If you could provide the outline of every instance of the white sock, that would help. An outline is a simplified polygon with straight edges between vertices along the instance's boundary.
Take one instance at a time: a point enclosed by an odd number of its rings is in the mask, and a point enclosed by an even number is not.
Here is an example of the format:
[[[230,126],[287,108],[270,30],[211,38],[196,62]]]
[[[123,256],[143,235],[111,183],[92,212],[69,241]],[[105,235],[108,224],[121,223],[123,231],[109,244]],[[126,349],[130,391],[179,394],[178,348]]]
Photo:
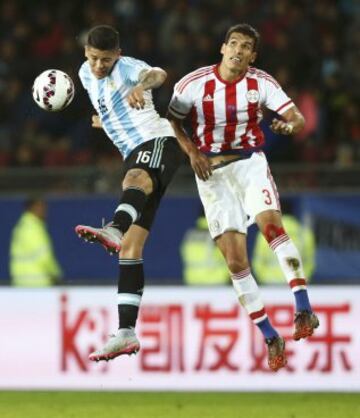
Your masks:
[[[278,259],[279,264],[288,283],[293,292],[301,290],[306,290],[306,281],[302,261],[299,252],[293,242],[286,233],[275,239],[270,243],[270,247],[272,248]]]
[[[238,297],[241,305],[243,306],[254,323],[256,324],[262,321],[268,317],[265,311],[264,305],[261,298],[259,289],[257,284],[254,278],[251,273],[250,268],[249,268],[238,273],[231,275],[233,286]]]

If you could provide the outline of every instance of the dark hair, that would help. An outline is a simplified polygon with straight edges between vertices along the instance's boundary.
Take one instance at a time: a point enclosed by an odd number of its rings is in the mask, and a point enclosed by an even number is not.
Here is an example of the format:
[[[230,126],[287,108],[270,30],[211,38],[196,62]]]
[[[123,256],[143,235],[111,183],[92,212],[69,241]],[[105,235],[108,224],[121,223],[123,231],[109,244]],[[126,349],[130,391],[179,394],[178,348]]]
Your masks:
[[[120,48],[119,33],[112,26],[106,25],[100,25],[94,27],[88,32],[86,44],[91,47],[101,50],[105,51],[116,50]]]
[[[225,41],[223,41],[227,44],[231,35],[234,33],[241,33],[248,36],[253,39],[254,43],[254,50],[256,53],[259,47],[260,39],[260,35],[257,30],[250,25],[245,23],[241,23],[243,24],[238,24],[233,26],[229,28],[225,36]]]

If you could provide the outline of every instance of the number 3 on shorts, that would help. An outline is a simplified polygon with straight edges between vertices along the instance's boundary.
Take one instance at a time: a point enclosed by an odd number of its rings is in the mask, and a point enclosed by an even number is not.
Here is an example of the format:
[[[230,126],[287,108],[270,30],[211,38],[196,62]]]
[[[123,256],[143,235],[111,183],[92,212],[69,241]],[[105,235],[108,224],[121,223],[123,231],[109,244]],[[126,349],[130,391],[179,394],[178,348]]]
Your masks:
[[[266,205],[270,205],[272,204],[272,200],[269,190],[265,189],[263,189],[262,192],[263,193],[265,197],[264,202]]]
[[[139,162],[146,164],[150,161],[151,155],[151,151],[140,151],[137,156],[136,163],[140,163]]]

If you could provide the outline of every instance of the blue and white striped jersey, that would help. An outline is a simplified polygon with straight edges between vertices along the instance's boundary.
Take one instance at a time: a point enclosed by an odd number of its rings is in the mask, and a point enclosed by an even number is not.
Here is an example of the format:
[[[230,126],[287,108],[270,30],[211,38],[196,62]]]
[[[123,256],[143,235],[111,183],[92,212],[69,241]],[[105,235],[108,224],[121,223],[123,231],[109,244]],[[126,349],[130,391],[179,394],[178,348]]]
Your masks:
[[[121,153],[124,159],[129,155],[134,148],[141,144],[157,137],[170,136],[175,136],[174,132],[168,120],[160,117],[154,107],[151,90],[144,91],[145,108],[139,110],[131,108],[127,102],[126,98],[130,91],[138,82],[139,73],[144,69],[152,69],[149,65],[142,61],[129,57],[121,57],[115,64],[110,74],[102,79],[98,79],[92,74],[88,61],[84,62],[79,71],[79,76],[82,83],[89,95],[91,101],[101,120],[103,128],[108,136]]]

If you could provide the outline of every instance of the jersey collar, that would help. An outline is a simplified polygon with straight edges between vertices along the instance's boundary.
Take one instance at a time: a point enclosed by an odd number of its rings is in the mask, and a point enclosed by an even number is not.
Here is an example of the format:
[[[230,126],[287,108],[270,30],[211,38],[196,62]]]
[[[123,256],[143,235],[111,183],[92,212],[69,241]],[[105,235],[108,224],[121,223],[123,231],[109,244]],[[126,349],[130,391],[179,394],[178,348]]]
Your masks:
[[[247,72],[247,71],[242,75],[238,78],[230,82],[231,81],[224,80],[221,76],[219,71],[220,63],[218,63],[218,64],[214,66],[214,70],[215,76],[216,76],[218,80],[227,85],[232,85],[237,83],[241,81],[245,76]]]

